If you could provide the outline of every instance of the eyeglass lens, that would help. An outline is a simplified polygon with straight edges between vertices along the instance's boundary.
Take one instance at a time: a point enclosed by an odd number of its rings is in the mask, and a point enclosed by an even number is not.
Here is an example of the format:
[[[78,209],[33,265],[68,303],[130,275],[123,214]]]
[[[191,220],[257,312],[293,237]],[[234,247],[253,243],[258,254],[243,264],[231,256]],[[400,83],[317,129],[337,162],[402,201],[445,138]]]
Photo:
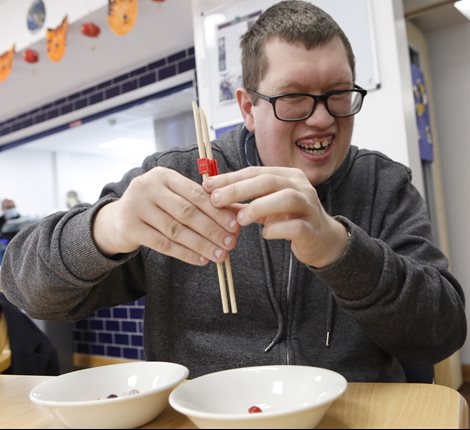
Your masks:
[[[286,95],[276,99],[275,106],[276,114],[278,118],[288,120],[304,119],[310,116],[313,112],[317,102],[314,97],[307,95]],[[360,111],[362,100],[362,93],[353,90],[339,93],[329,94],[325,101],[327,109],[331,115],[339,117],[353,115]]]

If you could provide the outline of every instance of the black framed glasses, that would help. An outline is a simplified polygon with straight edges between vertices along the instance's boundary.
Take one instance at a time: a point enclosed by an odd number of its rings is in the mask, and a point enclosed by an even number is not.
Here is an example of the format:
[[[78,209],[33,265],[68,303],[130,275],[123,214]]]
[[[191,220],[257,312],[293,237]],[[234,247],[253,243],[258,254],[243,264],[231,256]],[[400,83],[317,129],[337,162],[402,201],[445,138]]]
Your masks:
[[[305,93],[291,93],[275,96],[267,96],[259,93],[253,90],[247,89],[247,91],[257,97],[270,103],[273,107],[276,118],[282,121],[293,122],[305,120],[313,114],[318,103],[322,102],[331,116],[338,118],[348,117],[356,114],[361,110],[364,97],[365,97],[368,91],[354,84],[353,89],[341,90],[333,90],[321,95],[316,95]]]

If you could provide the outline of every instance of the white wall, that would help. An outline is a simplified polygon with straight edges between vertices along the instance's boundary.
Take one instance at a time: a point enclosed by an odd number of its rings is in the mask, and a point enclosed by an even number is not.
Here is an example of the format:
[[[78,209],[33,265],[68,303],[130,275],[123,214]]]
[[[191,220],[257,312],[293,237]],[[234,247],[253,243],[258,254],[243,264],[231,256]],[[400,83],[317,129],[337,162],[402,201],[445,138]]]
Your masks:
[[[55,164],[52,154],[40,151],[13,151],[8,151],[0,152],[0,199],[7,198],[12,198],[16,202],[18,210],[22,215],[28,215],[32,216],[48,214],[51,208],[55,207],[55,198],[54,193],[55,185]]]
[[[104,185],[111,182],[116,182],[120,180],[125,172],[135,167],[140,165],[142,160],[132,160],[110,156],[69,152],[56,152],[57,164],[57,193],[58,199],[57,206],[62,210],[66,210],[66,195],[69,190],[73,190],[77,191],[79,197],[82,202],[94,203],[97,200]]]
[[[169,148],[173,146],[180,146],[190,142],[196,142],[196,136],[194,124],[194,117],[192,111],[187,111],[174,116],[157,119],[154,123],[155,144],[158,152]]]
[[[58,210],[66,210],[66,193],[70,190],[77,191],[81,201],[91,203],[97,200],[102,187],[109,182],[120,180],[123,174],[130,169],[139,165],[142,160],[135,160],[92,154],[83,154],[71,152],[49,152],[23,148],[21,149],[0,152],[0,199],[11,198],[16,202],[19,212],[23,215],[35,217],[41,217]]]
[[[470,211],[470,95],[470,22],[455,27],[427,34],[431,66],[438,135],[439,140],[449,234],[451,269],[462,285],[465,290],[468,302],[470,298],[470,271],[468,262],[470,255],[470,225],[468,218]],[[470,365],[470,342],[467,341],[461,352],[462,362]],[[467,318],[470,322],[470,312],[467,308]]]

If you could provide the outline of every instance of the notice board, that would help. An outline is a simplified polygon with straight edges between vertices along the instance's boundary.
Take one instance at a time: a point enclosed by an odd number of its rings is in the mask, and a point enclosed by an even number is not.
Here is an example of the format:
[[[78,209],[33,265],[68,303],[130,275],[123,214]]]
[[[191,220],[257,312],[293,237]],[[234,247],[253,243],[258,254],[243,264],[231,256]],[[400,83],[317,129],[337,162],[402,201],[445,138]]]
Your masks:
[[[234,98],[234,89],[242,85],[241,78],[241,54],[239,45],[241,36],[265,9],[278,1],[276,0],[237,0],[229,4],[217,7],[203,12],[201,17],[203,21],[204,35],[204,48],[207,58],[206,71],[210,88],[211,98],[211,125],[214,130],[228,127],[241,122],[241,116],[236,102]],[[371,91],[380,87],[380,83],[372,15],[372,0],[309,0],[314,4],[322,8],[336,20],[346,34],[350,41],[356,58],[356,83],[361,86]]]

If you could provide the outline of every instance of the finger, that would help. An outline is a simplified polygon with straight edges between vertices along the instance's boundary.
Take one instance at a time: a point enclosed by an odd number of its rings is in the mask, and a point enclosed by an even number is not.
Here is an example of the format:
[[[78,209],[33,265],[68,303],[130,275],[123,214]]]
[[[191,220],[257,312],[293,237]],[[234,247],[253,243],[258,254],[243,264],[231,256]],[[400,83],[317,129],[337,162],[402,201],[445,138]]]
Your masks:
[[[214,190],[211,195],[211,200],[214,206],[219,207],[225,207],[240,202],[247,202],[260,197],[277,192],[280,190],[294,187],[291,178],[263,172],[260,175],[223,186]]]
[[[236,214],[228,208],[216,208],[211,202],[210,195],[198,184],[184,177],[184,180],[179,180],[179,178],[171,177],[168,181],[168,186],[170,190],[187,201],[192,203],[196,207],[203,213],[210,218],[222,228],[231,233],[236,233],[239,229],[236,218]],[[183,217],[191,223],[190,216],[193,209],[185,203],[178,199],[179,209],[185,209],[188,213]],[[168,199],[164,199],[161,203],[167,207],[168,210],[168,205],[163,202]],[[171,198],[167,201],[171,202]],[[168,212],[173,213],[174,211]]]
[[[269,240],[275,240],[280,239],[295,242],[299,241],[302,243],[312,236],[313,232],[312,227],[302,219],[297,218],[279,219],[279,218],[272,221],[270,220],[263,225],[262,234],[263,238]]]
[[[281,167],[268,167],[253,166],[236,171],[220,174],[216,176],[207,177],[203,182],[203,186],[206,191],[210,192],[216,189],[241,181],[257,177],[264,173],[278,176],[291,177],[296,169]]]
[[[210,260],[193,250],[173,241],[157,230],[150,226],[142,222],[134,231],[136,238],[142,245],[168,256],[176,258],[189,264],[200,266],[206,265]]]
[[[259,198],[246,205],[244,208],[239,211],[237,216],[239,224],[243,226],[260,222],[264,224],[264,220],[283,219],[302,217],[306,216],[310,207],[309,203],[302,194],[292,189],[282,189],[282,190]]]
[[[200,234],[191,228],[183,224],[177,219],[170,215],[160,208],[154,207],[146,212],[144,222],[148,225],[161,233],[164,237],[168,239],[171,244],[177,244],[202,256],[214,262],[220,262],[224,260],[226,253],[223,247],[213,242],[204,234]],[[235,236],[230,236],[230,245],[224,248],[235,246],[236,240]]]
[[[189,230],[196,233],[200,236],[205,238],[210,243],[228,250],[234,247],[237,235],[229,233],[219,225],[216,221],[209,217],[196,206],[192,203],[174,194],[171,204],[163,202],[160,205],[164,212],[169,215],[169,221],[171,224],[165,224],[165,228],[172,239],[176,239],[176,235],[179,230],[184,226]],[[235,219],[233,222],[237,224]]]

